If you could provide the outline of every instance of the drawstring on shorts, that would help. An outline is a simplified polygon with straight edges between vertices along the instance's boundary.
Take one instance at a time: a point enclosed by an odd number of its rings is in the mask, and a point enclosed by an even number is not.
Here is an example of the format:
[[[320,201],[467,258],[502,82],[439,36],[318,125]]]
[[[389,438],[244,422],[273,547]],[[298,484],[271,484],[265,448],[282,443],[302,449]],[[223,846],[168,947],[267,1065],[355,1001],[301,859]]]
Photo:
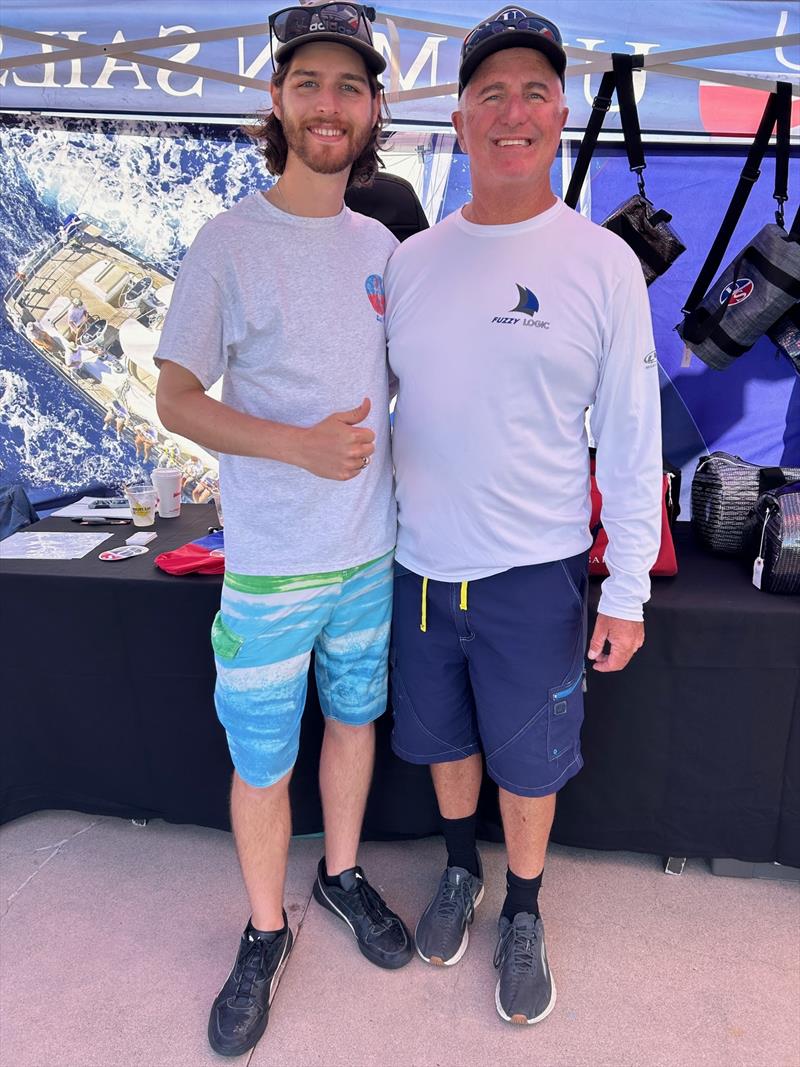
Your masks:
[[[421,591],[421,608],[420,629],[423,633],[427,632],[427,590],[429,578],[423,576]],[[459,604],[460,610],[466,612],[468,607],[468,588],[469,582],[465,580],[460,583],[460,599]]]

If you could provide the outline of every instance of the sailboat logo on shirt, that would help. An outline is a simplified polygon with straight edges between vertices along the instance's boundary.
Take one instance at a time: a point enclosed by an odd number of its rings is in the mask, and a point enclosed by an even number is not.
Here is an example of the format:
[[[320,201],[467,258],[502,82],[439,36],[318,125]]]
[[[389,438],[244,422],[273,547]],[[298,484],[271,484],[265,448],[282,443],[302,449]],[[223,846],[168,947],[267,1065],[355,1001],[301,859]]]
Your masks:
[[[528,288],[515,282],[518,293],[517,304],[507,314],[494,316],[491,320],[491,324],[516,326],[520,324],[527,327],[533,327],[541,329],[550,329],[550,323],[541,319],[534,318],[540,309],[539,301],[535,294]]]
[[[539,301],[530,289],[522,286],[517,283],[516,286],[519,296],[517,306],[510,310],[513,312],[520,312],[532,316],[539,311]]]
[[[376,274],[370,274],[365,281],[365,288],[371,305],[379,318],[383,317],[385,313],[385,295],[382,275]]]

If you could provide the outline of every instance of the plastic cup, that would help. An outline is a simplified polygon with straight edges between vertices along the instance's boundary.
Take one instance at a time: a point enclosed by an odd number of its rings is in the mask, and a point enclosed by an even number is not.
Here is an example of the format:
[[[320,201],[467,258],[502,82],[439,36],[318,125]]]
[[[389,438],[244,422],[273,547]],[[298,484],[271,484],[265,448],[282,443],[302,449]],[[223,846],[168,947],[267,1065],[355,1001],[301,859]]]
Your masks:
[[[156,489],[149,483],[144,482],[126,486],[125,493],[131,508],[133,525],[137,527],[148,527],[154,525],[156,508],[158,497]]]
[[[173,467],[155,468],[151,475],[151,480],[158,496],[158,513],[161,518],[172,518],[180,516],[181,503],[182,470]]]
[[[218,519],[219,526],[222,527],[224,526],[223,514],[221,500],[220,490],[212,491],[212,492]]]

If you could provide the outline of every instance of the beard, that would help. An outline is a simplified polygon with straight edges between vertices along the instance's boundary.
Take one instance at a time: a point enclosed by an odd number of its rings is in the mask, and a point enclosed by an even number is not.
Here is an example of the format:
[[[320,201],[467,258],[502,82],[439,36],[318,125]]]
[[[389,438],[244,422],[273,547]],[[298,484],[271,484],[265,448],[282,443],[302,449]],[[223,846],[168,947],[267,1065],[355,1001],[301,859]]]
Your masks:
[[[327,146],[311,140],[305,127],[310,123],[296,122],[284,113],[282,125],[288,148],[292,152],[312,171],[319,174],[336,174],[350,169],[366,147],[372,134],[372,128],[361,131],[357,131],[343,123],[346,138],[344,144]]]

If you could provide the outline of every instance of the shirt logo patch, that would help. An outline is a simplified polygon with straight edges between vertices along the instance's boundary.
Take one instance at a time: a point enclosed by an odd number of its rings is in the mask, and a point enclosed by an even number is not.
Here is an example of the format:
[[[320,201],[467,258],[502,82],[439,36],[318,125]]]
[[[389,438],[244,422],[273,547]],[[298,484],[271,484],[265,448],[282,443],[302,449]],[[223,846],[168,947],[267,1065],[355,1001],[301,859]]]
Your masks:
[[[728,284],[722,292],[720,298],[720,304],[734,306],[743,302],[751,295],[754,289],[754,284],[752,280],[745,278],[741,278]]]
[[[539,301],[529,288],[517,284],[519,299],[516,307],[509,310],[513,312],[520,312],[531,316],[532,318],[539,310]]]
[[[508,314],[494,316],[491,320],[491,324],[498,325],[508,325],[515,326],[521,323],[523,326],[549,330],[550,322],[534,318],[540,309],[539,301],[535,294],[528,288],[517,283],[518,298],[516,306],[511,309]]]
[[[376,274],[370,274],[365,281],[365,287],[371,306],[379,318],[383,318],[385,311],[385,295],[382,275]]]
[[[653,350],[644,356],[644,364],[649,367],[657,365],[657,355],[656,350]]]

